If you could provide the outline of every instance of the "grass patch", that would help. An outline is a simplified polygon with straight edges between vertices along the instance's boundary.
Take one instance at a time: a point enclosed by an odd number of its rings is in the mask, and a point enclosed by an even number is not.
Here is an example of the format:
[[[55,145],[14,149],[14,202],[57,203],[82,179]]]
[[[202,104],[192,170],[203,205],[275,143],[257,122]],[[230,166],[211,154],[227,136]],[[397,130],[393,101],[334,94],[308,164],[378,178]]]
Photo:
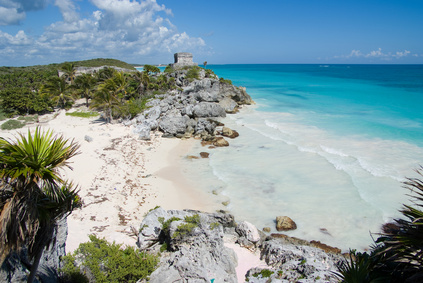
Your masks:
[[[20,116],[16,119],[25,123],[32,122],[37,122],[38,118],[38,115],[32,115],[28,116]]]
[[[25,127],[25,123],[21,122],[22,121],[14,120],[13,119],[5,122],[1,125],[1,129],[4,130],[10,130],[22,128],[24,125]]]
[[[66,113],[66,116],[78,117],[83,118],[89,118],[99,116],[99,113],[94,111],[90,111],[92,112],[74,112]]]

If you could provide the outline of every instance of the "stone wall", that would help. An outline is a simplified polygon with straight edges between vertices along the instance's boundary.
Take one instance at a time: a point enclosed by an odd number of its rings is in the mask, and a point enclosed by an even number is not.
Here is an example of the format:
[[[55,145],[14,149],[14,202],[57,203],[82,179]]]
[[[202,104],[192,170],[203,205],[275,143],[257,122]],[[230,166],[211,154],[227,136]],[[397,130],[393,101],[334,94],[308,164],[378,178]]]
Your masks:
[[[171,64],[172,67],[175,68],[187,66],[197,66],[198,64],[193,62],[193,57],[192,53],[184,52],[174,53],[174,64]]]

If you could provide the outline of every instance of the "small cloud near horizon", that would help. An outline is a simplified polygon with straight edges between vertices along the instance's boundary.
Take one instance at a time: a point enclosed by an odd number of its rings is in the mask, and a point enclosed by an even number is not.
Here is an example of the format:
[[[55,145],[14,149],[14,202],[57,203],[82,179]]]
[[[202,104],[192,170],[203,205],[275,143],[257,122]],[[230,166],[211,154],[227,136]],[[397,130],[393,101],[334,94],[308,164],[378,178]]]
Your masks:
[[[81,17],[77,0],[55,0],[53,5],[57,7],[62,15],[63,21],[54,22],[45,28],[41,36],[33,37],[20,30],[14,35],[0,30],[0,57],[16,65],[25,65],[72,60],[79,60],[102,57],[107,58],[118,58],[130,62],[137,62],[142,61],[144,57],[166,58],[182,49],[191,52],[209,52],[204,40],[200,37],[191,37],[185,32],[179,32],[176,26],[171,23],[167,16],[172,15],[172,11],[152,0],[123,1],[119,0],[90,0],[91,4],[97,9],[89,16]],[[25,20],[26,12],[44,9],[52,1],[46,0],[27,1],[23,0],[0,0],[0,25],[15,25]],[[1,66],[6,62],[0,62]]]
[[[387,61],[407,57],[407,56],[420,57],[418,54],[411,54],[411,51],[408,50],[392,52],[383,52],[381,47],[376,50],[373,50],[367,53],[364,53],[359,50],[354,49],[347,55],[334,56],[333,58],[336,59],[342,59],[361,58],[374,58]]]

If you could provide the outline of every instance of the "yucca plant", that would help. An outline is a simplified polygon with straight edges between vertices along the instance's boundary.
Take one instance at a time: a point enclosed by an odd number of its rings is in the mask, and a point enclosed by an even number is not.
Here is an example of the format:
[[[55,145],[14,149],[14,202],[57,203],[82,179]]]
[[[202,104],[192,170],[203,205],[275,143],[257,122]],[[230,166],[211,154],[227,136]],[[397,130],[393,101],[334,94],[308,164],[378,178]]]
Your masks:
[[[38,126],[33,134],[28,129],[28,137],[20,134],[15,141],[0,138],[0,254],[3,260],[11,251],[16,251],[26,244],[28,248],[28,253],[33,262],[28,279],[28,283],[33,281],[44,248],[50,244],[56,226],[56,222],[69,214],[81,204],[76,188],[73,184],[62,179],[60,175],[60,169],[67,167],[72,169],[67,161],[78,153],[79,145],[60,136],[54,136],[51,131],[42,132]]]

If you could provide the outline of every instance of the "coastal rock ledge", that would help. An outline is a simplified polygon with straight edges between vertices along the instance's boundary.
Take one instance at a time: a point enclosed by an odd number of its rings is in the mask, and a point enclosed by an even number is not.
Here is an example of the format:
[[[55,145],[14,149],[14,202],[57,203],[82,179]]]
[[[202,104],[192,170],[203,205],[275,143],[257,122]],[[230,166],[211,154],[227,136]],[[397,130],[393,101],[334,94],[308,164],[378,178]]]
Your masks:
[[[237,87],[227,82],[219,80],[217,76],[207,77],[204,69],[200,69],[199,79],[190,80],[186,78],[186,74],[187,70],[178,70],[166,75],[176,81],[178,88],[156,96],[146,104],[148,109],[131,120],[122,121],[125,125],[134,127],[133,132],[139,135],[139,139],[150,140],[150,132],[157,130],[163,132],[163,137],[167,137],[188,138],[193,137],[205,139],[215,136],[218,123],[210,118],[225,117],[227,113],[236,113],[242,105],[249,105],[254,103],[244,87]]]
[[[161,208],[156,208],[148,213],[141,224],[137,245],[142,250],[157,252],[162,251],[159,266],[150,277],[149,282],[239,282],[245,280],[249,282],[295,282],[300,279],[304,282],[338,282],[333,273],[337,270],[336,266],[346,259],[339,253],[325,252],[303,240],[299,245],[295,238],[275,238],[267,236],[250,223],[246,222],[236,222],[233,216],[223,212],[211,213],[189,210],[165,210]],[[242,247],[248,248],[248,252],[257,255],[264,263],[259,267],[251,266],[244,278],[239,278],[239,266],[250,266],[244,257],[238,257],[237,254]],[[269,277],[263,278],[264,273],[270,274]],[[263,273],[264,268],[269,271]],[[230,248],[238,245],[238,248]]]

